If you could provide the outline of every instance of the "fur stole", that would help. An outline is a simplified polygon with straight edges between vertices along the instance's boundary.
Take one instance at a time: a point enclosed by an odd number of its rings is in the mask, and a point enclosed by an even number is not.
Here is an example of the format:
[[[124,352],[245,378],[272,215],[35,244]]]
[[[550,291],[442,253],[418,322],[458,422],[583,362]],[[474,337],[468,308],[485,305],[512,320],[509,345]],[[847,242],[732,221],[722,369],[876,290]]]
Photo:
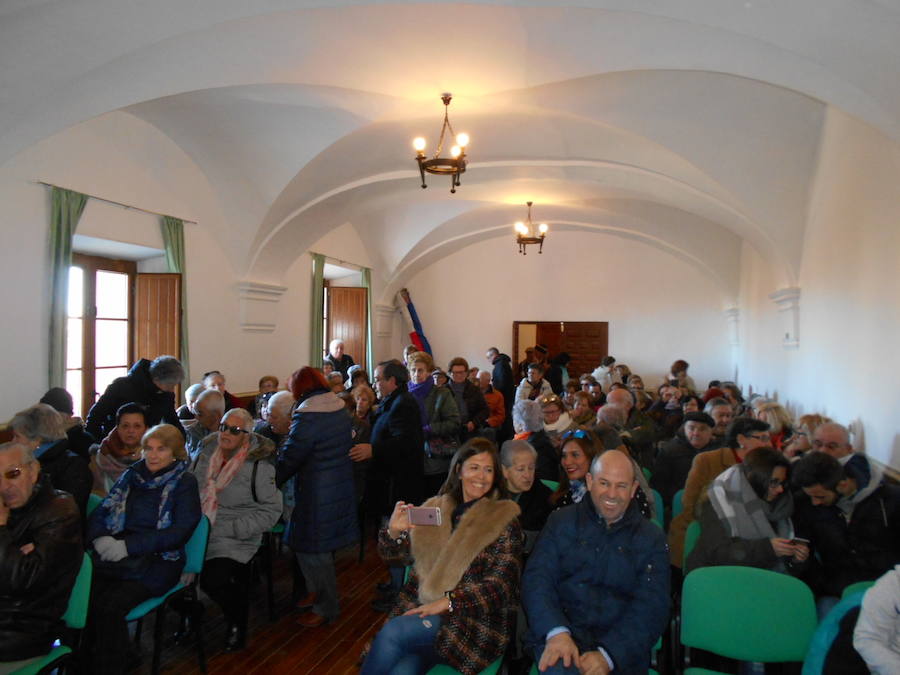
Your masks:
[[[441,507],[443,523],[439,526],[416,527],[411,534],[411,550],[415,563],[415,570],[419,583],[418,595],[420,603],[426,604],[443,596],[444,592],[455,588],[476,557],[502,534],[511,521],[521,513],[518,505],[513,501],[484,498],[470,508],[461,518],[455,532],[451,527],[452,514],[457,505],[448,494],[428,499],[422,506]]]

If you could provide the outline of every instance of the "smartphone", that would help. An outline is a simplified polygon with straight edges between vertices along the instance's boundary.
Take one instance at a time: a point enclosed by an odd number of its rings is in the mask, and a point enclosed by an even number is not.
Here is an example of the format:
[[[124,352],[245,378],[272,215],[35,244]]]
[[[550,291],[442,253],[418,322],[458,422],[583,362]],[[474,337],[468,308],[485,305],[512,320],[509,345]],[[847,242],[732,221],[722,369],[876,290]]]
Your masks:
[[[791,541],[792,544],[803,544],[807,546],[808,547],[810,543],[810,540],[804,538],[794,537]]]
[[[442,523],[442,516],[440,507],[409,507],[407,512],[409,516],[409,520],[411,524],[422,526],[440,526]]]

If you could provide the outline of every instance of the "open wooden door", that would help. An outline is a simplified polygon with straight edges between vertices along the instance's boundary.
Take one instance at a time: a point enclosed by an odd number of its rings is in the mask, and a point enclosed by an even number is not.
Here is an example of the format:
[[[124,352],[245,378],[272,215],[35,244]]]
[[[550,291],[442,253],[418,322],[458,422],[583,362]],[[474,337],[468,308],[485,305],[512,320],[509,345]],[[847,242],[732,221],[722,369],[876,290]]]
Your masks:
[[[134,297],[133,361],[143,358],[151,360],[161,355],[170,355],[180,359],[181,329],[181,275],[176,273],[142,273],[136,275]],[[176,388],[176,404],[181,400],[182,386]]]
[[[325,348],[326,352],[330,341],[337,338],[344,342],[344,351],[352,357],[355,363],[367,368],[366,357],[367,309],[367,289],[363,287],[348,287],[328,286],[327,325],[325,339]]]

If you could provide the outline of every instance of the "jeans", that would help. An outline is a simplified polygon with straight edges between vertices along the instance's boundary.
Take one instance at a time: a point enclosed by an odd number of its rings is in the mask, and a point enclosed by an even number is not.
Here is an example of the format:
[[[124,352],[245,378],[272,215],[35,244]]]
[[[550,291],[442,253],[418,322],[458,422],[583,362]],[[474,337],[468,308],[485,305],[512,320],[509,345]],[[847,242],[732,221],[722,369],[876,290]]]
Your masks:
[[[370,651],[362,668],[361,675],[422,675],[440,661],[435,649],[435,641],[441,625],[441,616],[435,615],[426,617],[410,616],[398,616],[388,621],[375,637]]]

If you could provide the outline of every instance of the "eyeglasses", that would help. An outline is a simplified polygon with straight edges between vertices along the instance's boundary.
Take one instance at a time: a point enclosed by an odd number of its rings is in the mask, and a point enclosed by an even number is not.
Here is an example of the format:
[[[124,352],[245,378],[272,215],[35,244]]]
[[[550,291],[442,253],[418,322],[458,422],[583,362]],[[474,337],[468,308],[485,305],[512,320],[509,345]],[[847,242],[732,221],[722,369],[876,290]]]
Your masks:
[[[223,432],[227,432],[234,436],[238,436],[242,433],[248,434],[250,432],[238,426],[231,426],[221,423],[218,429]]]
[[[771,478],[767,484],[770,489],[774,489],[779,487],[786,488],[788,484],[786,480],[783,481],[775,478]]]
[[[768,442],[771,440],[771,436],[768,434],[748,434],[745,436],[764,442]]]
[[[581,429],[568,431],[563,434],[562,439],[565,440],[573,438],[584,439],[588,439],[589,435],[587,431]]]

